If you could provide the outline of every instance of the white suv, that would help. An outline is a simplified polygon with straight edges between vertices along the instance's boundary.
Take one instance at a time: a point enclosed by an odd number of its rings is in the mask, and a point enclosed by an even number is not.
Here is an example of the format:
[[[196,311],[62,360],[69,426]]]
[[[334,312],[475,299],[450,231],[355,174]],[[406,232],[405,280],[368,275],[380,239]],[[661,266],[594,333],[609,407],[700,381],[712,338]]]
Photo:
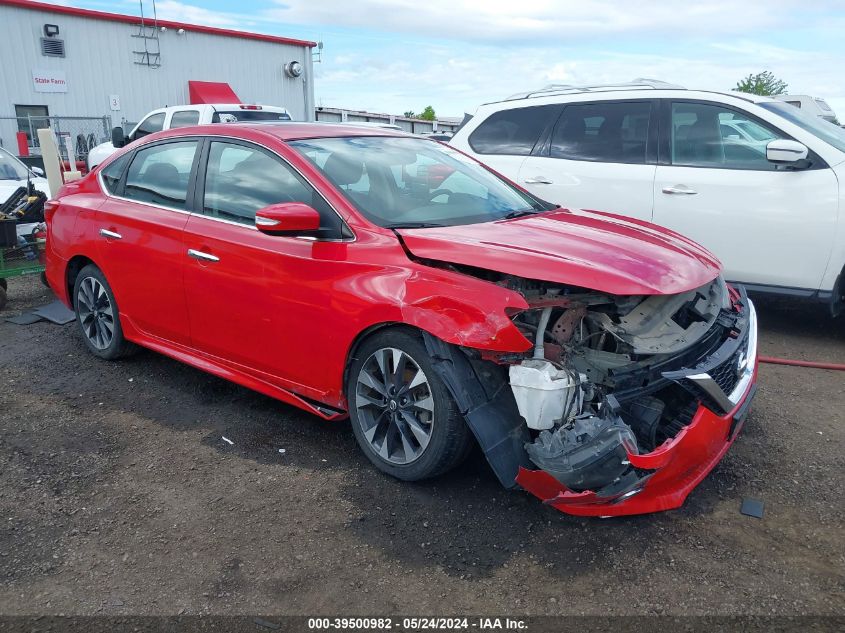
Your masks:
[[[553,86],[485,105],[455,134],[450,144],[484,162],[543,199],[566,207],[599,210],[645,220],[674,229],[709,248],[722,260],[728,280],[744,283],[750,289],[829,301],[836,312],[843,308],[845,249],[845,130],[783,102],[753,95],[689,90],[652,80],[636,80],[629,84],[609,86]]]

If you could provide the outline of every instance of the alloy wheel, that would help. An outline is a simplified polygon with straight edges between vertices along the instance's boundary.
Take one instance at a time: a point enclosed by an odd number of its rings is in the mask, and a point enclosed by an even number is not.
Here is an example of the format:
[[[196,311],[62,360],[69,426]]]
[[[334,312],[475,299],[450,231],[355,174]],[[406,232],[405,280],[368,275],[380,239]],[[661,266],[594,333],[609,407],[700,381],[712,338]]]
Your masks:
[[[363,364],[357,378],[356,401],[357,419],[365,438],[375,453],[391,464],[408,464],[419,458],[430,442],[434,419],[434,402],[431,387],[425,374],[418,364],[406,353],[396,348],[388,347],[376,350]]]
[[[91,344],[98,350],[104,350],[108,348],[114,337],[114,313],[112,304],[106,291],[102,284],[95,277],[87,277],[81,282],[77,295],[77,309],[83,332]]]

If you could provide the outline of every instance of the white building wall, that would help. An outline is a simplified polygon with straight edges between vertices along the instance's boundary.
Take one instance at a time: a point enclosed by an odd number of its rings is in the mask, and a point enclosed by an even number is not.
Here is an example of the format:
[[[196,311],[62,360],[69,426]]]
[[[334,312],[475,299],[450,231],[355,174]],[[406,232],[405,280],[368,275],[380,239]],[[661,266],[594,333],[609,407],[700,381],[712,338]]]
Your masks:
[[[133,51],[143,49],[143,39],[131,37],[140,30],[134,25],[0,4],[0,116],[15,116],[14,105],[47,105],[52,116],[111,116],[115,126],[123,119],[136,122],[147,112],[158,107],[188,103],[188,80],[227,82],[243,102],[285,106],[296,120],[313,120],[313,67],[309,47],[189,31],[181,35],[171,28],[159,35],[161,67],[155,69],[134,63],[138,57]],[[63,70],[67,81],[67,93],[36,93],[32,78],[32,70]],[[65,44],[66,58],[47,57],[41,54],[40,41],[45,23],[57,24]],[[7,148],[14,148],[14,124],[0,120],[0,137]],[[303,64],[305,77],[294,79],[285,76],[284,64],[295,60]],[[120,98],[120,111],[110,111],[109,96],[115,94]]]

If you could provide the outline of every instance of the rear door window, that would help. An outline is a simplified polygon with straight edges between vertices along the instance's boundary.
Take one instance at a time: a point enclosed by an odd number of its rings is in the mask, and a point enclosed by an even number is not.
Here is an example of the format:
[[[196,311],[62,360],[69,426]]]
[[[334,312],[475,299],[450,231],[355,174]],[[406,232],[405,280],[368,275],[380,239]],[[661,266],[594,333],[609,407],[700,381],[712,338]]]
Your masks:
[[[651,112],[651,102],[645,101],[627,102],[603,102],[567,105],[553,130],[550,156],[556,158],[616,163],[643,164],[647,162],[646,153]]]
[[[101,175],[102,181],[107,193],[112,194],[118,193],[117,189],[121,178],[128,162],[131,152],[121,156],[102,169]]]
[[[154,145],[137,151],[127,172],[124,197],[135,200],[181,210],[187,209],[187,197],[198,141],[180,141]]]
[[[196,110],[182,110],[173,112],[171,117],[170,128],[176,128],[190,126],[199,124],[200,113]]]
[[[503,110],[493,114],[480,124],[478,128],[471,133],[468,140],[469,144],[476,153],[483,154],[530,155],[540,136],[560,109],[558,105],[545,105]]]

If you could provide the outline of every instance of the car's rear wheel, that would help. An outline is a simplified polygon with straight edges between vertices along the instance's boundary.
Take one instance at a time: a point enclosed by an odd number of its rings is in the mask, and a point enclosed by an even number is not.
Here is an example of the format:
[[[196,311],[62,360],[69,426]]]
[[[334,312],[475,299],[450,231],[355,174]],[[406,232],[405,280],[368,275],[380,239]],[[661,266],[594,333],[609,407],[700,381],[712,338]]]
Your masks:
[[[371,462],[382,471],[400,479],[412,481],[437,476],[457,466],[467,456],[473,440],[469,430],[446,387],[435,371],[422,341],[411,333],[403,330],[388,330],[374,335],[360,347],[350,368],[347,395],[351,423],[357,441]]]
[[[95,266],[89,264],[82,269],[77,276],[74,286],[73,299],[78,324],[87,347],[94,355],[107,360],[115,360],[124,356],[131,352],[134,346],[124,338],[120,323],[118,307],[111,289],[103,273]]]

